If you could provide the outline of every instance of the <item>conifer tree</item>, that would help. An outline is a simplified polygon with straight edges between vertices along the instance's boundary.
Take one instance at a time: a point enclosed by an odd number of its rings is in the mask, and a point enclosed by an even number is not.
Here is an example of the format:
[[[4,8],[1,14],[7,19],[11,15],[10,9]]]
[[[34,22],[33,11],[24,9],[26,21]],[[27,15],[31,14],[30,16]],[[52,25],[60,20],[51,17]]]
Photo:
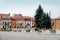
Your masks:
[[[48,12],[47,14],[43,12],[43,8],[42,10],[41,5],[39,5],[38,9],[36,11],[35,18],[35,22],[36,28],[47,28],[47,29],[51,28],[51,19],[49,15],[48,16]]]
[[[36,11],[35,20],[36,28],[42,28],[41,23],[42,25],[43,20],[42,16],[43,18],[43,8],[42,10],[41,5],[39,5],[38,9]]]

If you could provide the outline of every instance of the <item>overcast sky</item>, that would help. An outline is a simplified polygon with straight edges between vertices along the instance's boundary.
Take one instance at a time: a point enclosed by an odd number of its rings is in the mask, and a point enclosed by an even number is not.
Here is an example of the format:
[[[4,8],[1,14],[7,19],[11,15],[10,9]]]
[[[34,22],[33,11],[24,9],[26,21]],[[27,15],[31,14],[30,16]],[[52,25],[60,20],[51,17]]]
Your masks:
[[[34,16],[35,12],[39,5],[39,3],[42,7],[44,11],[44,12],[48,12],[51,11],[51,17],[53,18],[57,18],[60,14],[60,0],[0,0],[0,13],[10,13],[12,15],[15,13],[19,14],[20,13],[25,16]]]

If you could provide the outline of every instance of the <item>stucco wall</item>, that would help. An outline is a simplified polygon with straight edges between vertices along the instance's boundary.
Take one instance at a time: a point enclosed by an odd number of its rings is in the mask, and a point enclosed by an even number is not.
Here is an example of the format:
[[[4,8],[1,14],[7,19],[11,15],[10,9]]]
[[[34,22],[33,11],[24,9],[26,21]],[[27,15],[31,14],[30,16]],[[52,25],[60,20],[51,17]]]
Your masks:
[[[60,29],[60,19],[56,19],[54,20],[54,24],[53,28],[56,29]]]

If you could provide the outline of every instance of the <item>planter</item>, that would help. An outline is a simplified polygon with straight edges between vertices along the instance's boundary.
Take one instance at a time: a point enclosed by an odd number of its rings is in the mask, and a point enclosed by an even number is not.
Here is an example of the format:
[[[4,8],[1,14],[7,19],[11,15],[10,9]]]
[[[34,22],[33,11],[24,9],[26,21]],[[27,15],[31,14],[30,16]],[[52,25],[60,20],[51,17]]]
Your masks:
[[[4,28],[1,28],[1,31],[4,31]]]
[[[12,29],[10,28],[8,28],[7,31],[12,31]]]
[[[30,32],[30,30],[26,30],[26,32]]]
[[[37,29],[34,30],[37,31]]]
[[[18,32],[21,32],[23,30],[18,30]]]
[[[52,30],[51,33],[56,33],[56,30]]]
[[[12,30],[15,32],[17,32],[17,30]]]
[[[42,30],[41,29],[37,29],[38,32],[42,32]]]
[[[0,30],[1,32],[1,27]]]
[[[42,30],[38,30],[38,32],[42,32]]]

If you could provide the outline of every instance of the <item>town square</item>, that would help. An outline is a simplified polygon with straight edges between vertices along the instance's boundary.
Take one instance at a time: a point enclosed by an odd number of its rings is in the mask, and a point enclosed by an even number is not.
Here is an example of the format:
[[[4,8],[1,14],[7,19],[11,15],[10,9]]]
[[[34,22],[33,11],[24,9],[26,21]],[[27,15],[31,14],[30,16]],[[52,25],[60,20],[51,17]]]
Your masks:
[[[60,40],[60,0],[0,0],[0,40]]]

